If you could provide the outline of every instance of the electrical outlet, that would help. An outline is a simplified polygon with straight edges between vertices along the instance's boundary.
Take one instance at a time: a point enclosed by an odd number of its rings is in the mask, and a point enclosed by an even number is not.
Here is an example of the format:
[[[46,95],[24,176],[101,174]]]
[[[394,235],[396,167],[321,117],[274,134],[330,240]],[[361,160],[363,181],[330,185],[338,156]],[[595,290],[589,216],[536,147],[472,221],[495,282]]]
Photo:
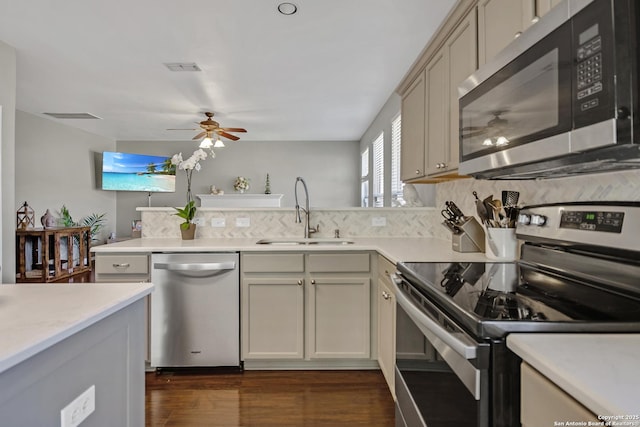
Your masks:
[[[371,223],[373,227],[379,227],[386,226],[386,217],[373,217]]]
[[[205,222],[204,218],[200,217],[195,217],[192,222],[196,225],[201,227],[204,226],[205,226]]]
[[[64,408],[61,411],[61,427],[75,427],[81,424],[95,409],[95,385],[92,385]]]
[[[213,227],[222,228],[226,226],[226,222],[224,217],[220,218],[212,218],[211,221],[211,227]]]
[[[250,218],[248,217],[237,217],[236,220],[236,227],[249,227],[250,225]]]

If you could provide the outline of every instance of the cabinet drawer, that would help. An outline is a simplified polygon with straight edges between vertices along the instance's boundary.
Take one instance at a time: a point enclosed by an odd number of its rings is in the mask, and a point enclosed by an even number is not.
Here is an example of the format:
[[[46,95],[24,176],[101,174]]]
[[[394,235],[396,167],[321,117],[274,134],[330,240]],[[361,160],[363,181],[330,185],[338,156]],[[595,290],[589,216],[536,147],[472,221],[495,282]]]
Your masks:
[[[101,255],[96,257],[95,266],[95,270],[96,274],[121,274],[125,275],[136,274],[141,274],[145,275],[149,273],[149,263],[147,255]]]
[[[386,279],[388,279],[388,275],[391,273],[395,272],[396,270],[395,264],[394,264],[386,258],[382,256],[378,256],[378,276],[382,276]]]
[[[242,271],[246,273],[261,272],[271,272],[288,273],[286,272],[297,273],[304,272],[304,254],[243,254],[241,263]]]
[[[308,260],[309,264],[308,268],[309,272],[327,272],[331,273],[340,272],[370,272],[370,257],[368,253],[332,253],[330,254],[310,254]]]

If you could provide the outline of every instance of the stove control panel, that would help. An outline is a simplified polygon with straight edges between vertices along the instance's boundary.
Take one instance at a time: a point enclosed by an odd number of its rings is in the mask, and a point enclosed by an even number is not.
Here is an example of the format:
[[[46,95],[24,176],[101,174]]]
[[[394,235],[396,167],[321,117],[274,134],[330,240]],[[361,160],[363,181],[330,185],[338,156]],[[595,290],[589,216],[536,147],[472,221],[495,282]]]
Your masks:
[[[616,233],[621,233],[624,217],[624,212],[610,211],[580,211],[564,210],[561,215],[560,228],[594,231]]]
[[[547,222],[547,217],[543,215],[533,214],[520,214],[518,217],[518,223],[524,225],[544,226]]]

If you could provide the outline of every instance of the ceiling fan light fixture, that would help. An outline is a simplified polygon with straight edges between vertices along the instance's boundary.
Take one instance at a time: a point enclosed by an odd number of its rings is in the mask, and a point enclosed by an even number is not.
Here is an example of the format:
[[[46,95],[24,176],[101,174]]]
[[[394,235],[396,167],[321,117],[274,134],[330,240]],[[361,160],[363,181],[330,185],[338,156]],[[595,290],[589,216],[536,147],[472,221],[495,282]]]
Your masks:
[[[284,15],[292,15],[296,13],[297,11],[297,7],[295,4],[287,2],[283,2],[278,5],[278,12]]]
[[[482,146],[493,146],[493,143],[491,139],[490,138],[486,138],[483,142]]]
[[[199,148],[210,148],[213,146],[214,146],[212,139],[208,136],[206,136],[202,141],[199,146]]]
[[[218,136],[216,140],[214,145],[212,146],[215,148],[224,148],[225,146],[219,135]]]
[[[501,146],[506,145],[510,142],[509,141],[506,137],[502,136],[497,137],[496,146]]]

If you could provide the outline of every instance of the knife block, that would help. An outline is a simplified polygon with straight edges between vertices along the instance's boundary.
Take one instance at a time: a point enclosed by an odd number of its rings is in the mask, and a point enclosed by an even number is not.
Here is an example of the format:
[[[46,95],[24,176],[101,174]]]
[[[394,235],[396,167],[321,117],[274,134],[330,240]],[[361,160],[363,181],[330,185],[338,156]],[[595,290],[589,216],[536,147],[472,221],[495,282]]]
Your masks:
[[[465,216],[463,222],[456,224],[459,230],[459,232],[452,233],[452,250],[459,252],[485,252],[485,233],[481,224],[472,216]]]

